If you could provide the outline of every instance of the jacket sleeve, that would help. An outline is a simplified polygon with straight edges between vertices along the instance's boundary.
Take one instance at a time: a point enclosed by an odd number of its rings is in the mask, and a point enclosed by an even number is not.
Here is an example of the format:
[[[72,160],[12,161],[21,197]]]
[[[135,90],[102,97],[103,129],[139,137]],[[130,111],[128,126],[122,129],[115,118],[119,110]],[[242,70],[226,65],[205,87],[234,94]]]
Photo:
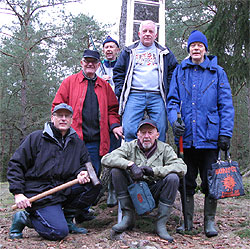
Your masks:
[[[225,136],[232,137],[233,130],[234,124],[234,110],[231,92],[230,85],[226,74],[224,70],[220,67],[219,68],[219,76],[218,97],[218,106],[220,121],[220,128],[219,135],[223,135]]]
[[[178,158],[172,147],[166,144],[165,146],[164,153],[163,157],[164,165],[156,166],[152,167],[154,172],[154,175],[159,177],[162,178],[166,176],[171,173],[175,173],[179,176],[182,177],[186,174],[187,170],[187,167],[183,160],[180,158]]]
[[[169,50],[170,52],[167,56],[168,64],[167,62],[168,67],[167,72],[167,85],[166,94],[167,94],[169,90],[170,84],[172,77],[173,73],[175,69],[178,64],[178,63],[173,53]]]
[[[180,66],[177,66],[173,73],[170,85],[169,92],[167,98],[167,107],[168,119],[171,125],[177,120],[177,112],[181,111],[180,110],[180,99],[178,85],[178,70]]]
[[[119,106],[118,101],[113,90],[112,89],[108,83],[107,86],[107,92],[108,110],[108,118],[110,129],[111,130],[116,127],[120,126],[120,115],[118,113]]]
[[[124,143],[122,146],[116,149],[102,157],[101,162],[101,164],[105,167],[114,168],[127,169],[127,166],[131,160],[130,157],[130,155],[128,147],[128,143]]]
[[[91,159],[88,151],[85,145],[84,141],[83,141],[79,139],[79,143],[78,145],[81,149],[80,167],[77,171],[75,175],[76,177],[81,171],[85,171],[87,170],[85,165],[87,162],[91,162]]]
[[[33,166],[36,155],[37,145],[35,142],[36,140],[33,134],[29,134],[24,140],[19,147],[14,153],[11,158],[8,165],[7,173],[7,177],[9,184],[9,189],[11,193],[16,194],[25,193],[25,174],[29,168]]]
[[[125,79],[127,71],[129,60],[129,53],[124,50],[123,50],[118,59],[113,70],[113,80],[115,84],[115,94],[119,99],[120,97]]]

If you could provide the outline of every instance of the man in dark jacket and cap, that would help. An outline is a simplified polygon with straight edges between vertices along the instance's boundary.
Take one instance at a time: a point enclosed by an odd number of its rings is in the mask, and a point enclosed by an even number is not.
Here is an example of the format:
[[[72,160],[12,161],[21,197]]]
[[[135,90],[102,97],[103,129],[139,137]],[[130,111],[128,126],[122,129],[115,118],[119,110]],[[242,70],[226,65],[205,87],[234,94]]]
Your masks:
[[[54,107],[51,118],[51,122],[46,123],[43,131],[39,130],[33,132],[25,138],[10,160],[7,175],[10,191],[15,197],[15,202],[18,208],[23,208],[27,210],[14,213],[10,234],[10,239],[22,238],[22,231],[25,226],[32,227],[45,239],[54,240],[60,240],[67,236],[69,232],[76,233],[87,234],[86,228],[77,228],[73,222],[73,219],[77,211],[80,211],[94,203],[100,191],[100,184],[94,187],[90,179],[85,163],[90,162],[89,154],[83,141],[77,135],[74,129],[71,128],[73,112],[72,107],[64,103],[62,103]],[[77,178],[79,183],[70,187],[31,203],[29,198],[69,181]]]

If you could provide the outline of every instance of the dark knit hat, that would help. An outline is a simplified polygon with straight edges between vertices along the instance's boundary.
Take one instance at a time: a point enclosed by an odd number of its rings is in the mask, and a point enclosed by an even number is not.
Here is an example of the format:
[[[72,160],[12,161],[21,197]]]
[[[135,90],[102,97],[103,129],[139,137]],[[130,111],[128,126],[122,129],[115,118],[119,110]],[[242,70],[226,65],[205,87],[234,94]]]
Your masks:
[[[156,122],[150,119],[145,119],[141,120],[138,126],[137,132],[143,125],[145,125],[147,124],[157,129],[158,130]]]
[[[187,50],[189,53],[189,48],[191,44],[192,43],[196,42],[200,42],[204,44],[206,50],[206,52],[208,48],[208,44],[206,36],[201,32],[197,30],[193,30],[195,31],[192,31],[188,39],[188,45]]]
[[[119,46],[118,42],[111,37],[112,36],[107,36],[107,37],[103,43],[103,47],[105,44],[105,43],[110,42],[114,42],[117,46],[119,49]]]
[[[84,49],[83,58],[93,58],[99,61],[100,59],[100,55],[98,51],[86,49],[85,51]]]

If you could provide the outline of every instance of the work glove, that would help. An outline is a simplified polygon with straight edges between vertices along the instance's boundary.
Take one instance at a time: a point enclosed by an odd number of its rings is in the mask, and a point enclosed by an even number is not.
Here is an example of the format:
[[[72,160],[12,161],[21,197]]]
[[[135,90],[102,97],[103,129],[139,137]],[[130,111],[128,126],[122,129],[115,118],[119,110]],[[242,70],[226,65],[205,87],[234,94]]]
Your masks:
[[[130,170],[131,175],[132,179],[136,181],[137,180],[139,180],[143,178],[143,172],[141,168],[139,167],[134,163],[133,165],[132,163],[132,165],[129,170]]]
[[[142,169],[144,175],[148,176],[152,176],[153,178],[154,174],[153,169],[151,167],[147,166],[143,166],[139,167]]]
[[[180,124],[177,120],[173,123],[173,132],[175,137],[179,138],[181,135],[182,137],[185,131],[185,124],[183,120],[182,119]]]
[[[225,151],[229,150],[230,146],[230,137],[222,135],[220,135],[218,139],[218,146],[221,150]]]

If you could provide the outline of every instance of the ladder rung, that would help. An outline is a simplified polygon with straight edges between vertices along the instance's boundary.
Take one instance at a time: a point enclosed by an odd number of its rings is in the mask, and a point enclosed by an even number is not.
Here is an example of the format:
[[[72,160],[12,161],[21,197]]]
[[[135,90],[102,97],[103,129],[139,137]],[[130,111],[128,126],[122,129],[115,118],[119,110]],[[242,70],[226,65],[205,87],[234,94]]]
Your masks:
[[[142,24],[140,23],[146,20],[144,20],[133,20],[133,23],[136,24]],[[156,26],[160,26],[160,24],[156,22],[154,22]]]
[[[145,4],[146,5],[159,6],[160,4],[160,2],[149,1],[143,0],[134,0],[134,3]]]

